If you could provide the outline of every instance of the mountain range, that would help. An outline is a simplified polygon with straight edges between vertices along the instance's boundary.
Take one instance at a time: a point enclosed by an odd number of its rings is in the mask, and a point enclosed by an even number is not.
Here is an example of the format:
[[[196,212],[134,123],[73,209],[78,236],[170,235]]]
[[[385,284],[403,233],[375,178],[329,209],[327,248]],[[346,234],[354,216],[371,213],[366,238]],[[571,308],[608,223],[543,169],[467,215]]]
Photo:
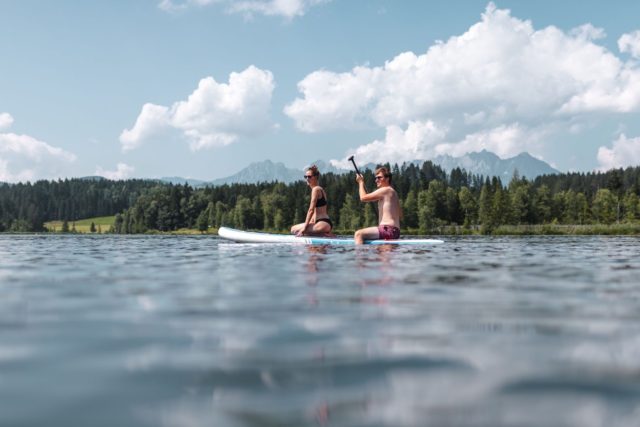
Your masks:
[[[460,157],[454,157],[447,155],[436,156],[432,161],[448,172],[457,167],[465,170],[475,175],[490,176],[500,177],[503,183],[508,183],[513,176],[515,170],[517,170],[519,175],[532,179],[542,175],[556,174],[560,172],[545,162],[530,155],[529,153],[523,152],[514,157],[502,159],[495,154],[486,150],[479,152],[474,152],[468,153]]]
[[[495,154],[486,150],[481,151],[468,153],[460,157],[454,157],[447,155],[438,156],[430,160],[435,164],[438,165],[448,173],[453,169],[458,167],[475,175],[490,176],[498,176],[505,184],[510,181],[516,169],[521,176],[531,179],[541,175],[561,173],[545,162],[536,158],[525,152],[521,153],[514,157],[502,159]],[[162,181],[178,184],[188,184],[194,187],[240,183],[272,182],[276,181],[289,183],[301,180],[304,169],[289,168],[281,162],[274,162],[270,160],[265,160],[260,162],[253,163],[233,175],[211,181],[206,181],[176,177],[162,177]],[[340,169],[323,160],[319,160],[314,163],[322,173],[346,173],[351,170]],[[374,164],[361,165],[361,168],[374,169]],[[425,160],[414,160],[414,164],[421,165]]]

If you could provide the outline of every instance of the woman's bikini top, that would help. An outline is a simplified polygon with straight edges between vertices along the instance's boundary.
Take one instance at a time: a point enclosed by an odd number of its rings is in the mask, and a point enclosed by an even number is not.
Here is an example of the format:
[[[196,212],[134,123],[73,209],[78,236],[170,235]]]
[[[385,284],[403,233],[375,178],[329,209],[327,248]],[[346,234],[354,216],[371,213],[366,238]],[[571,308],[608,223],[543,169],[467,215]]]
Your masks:
[[[316,204],[315,206],[316,208],[326,206],[327,204],[326,198],[325,197],[324,192],[323,190],[323,194],[322,198],[320,198],[316,200]]]

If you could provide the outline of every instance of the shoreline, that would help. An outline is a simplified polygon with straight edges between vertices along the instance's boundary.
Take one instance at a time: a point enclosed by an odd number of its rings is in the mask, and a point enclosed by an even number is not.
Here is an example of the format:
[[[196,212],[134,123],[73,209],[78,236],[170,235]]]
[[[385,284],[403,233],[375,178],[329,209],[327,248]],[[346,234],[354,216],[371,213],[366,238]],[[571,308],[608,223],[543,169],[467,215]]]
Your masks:
[[[583,236],[600,235],[623,236],[640,236],[640,223],[621,223],[609,225],[601,224],[574,225],[554,224],[530,225],[501,225],[491,230],[478,226],[467,227],[463,226],[441,226],[424,233],[416,229],[409,229],[401,235],[405,237],[441,236],[533,236],[550,235]],[[167,232],[152,230],[142,233],[134,233],[128,235],[157,235],[161,236],[172,235],[208,235],[217,236],[217,228],[211,228],[204,233],[196,229],[181,229]],[[84,231],[67,232],[55,231],[29,232],[1,232],[2,235],[116,235],[107,231],[93,233]],[[335,235],[344,236],[352,235],[355,230],[336,230]],[[289,234],[284,230],[250,230],[281,234]]]

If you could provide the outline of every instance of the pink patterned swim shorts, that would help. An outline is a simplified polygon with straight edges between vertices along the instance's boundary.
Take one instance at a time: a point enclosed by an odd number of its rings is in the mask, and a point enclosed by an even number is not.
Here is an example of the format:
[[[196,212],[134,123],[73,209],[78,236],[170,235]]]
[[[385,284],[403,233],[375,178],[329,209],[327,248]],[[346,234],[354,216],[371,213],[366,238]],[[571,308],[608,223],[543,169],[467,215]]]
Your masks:
[[[395,240],[399,238],[400,236],[400,229],[397,227],[390,225],[379,225],[378,230],[380,239],[389,240]]]

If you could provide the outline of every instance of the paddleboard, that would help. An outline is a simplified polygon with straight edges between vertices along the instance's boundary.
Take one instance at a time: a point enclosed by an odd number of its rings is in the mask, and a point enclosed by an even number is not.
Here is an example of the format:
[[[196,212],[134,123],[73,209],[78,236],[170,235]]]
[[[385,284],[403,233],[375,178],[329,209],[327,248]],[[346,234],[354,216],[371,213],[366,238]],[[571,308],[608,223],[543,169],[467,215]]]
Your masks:
[[[292,235],[244,231],[221,226],[218,231],[219,237],[231,241],[243,243],[281,243],[296,244],[319,245],[352,245],[355,243],[353,238],[340,238],[314,237],[310,236],[298,237]],[[407,239],[389,240],[377,240],[365,241],[365,244],[374,245],[431,245],[444,243],[444,240],[432,239],[421,239],[405,238]]]

